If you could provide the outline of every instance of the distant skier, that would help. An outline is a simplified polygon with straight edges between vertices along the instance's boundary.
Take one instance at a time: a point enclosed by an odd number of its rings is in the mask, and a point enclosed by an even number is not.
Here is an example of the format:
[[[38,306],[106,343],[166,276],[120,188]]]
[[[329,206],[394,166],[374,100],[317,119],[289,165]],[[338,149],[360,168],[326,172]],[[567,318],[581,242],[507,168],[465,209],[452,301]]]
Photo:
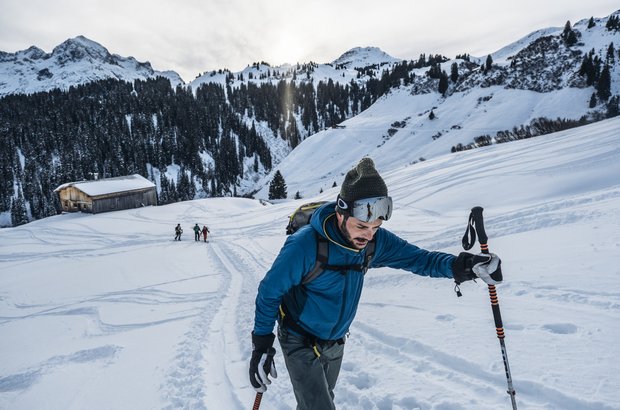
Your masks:
[[[208,228],[209,227],[203,226],[202,231],[203,236],[204,240],[204,242],[207,242],[207,234],[210,233],[210,232]]]
[[[177,241],[175,240],[181,241],[181,235],[183,232],[182,228],[181,228],[180,224],[177,224],[176,228],[175,226],[175,236],[174,240]]]
[[[195,241],[199,241],[200,239],[200,234],[201,230],[197,222],[193,228],[193,229],[195,233]]]

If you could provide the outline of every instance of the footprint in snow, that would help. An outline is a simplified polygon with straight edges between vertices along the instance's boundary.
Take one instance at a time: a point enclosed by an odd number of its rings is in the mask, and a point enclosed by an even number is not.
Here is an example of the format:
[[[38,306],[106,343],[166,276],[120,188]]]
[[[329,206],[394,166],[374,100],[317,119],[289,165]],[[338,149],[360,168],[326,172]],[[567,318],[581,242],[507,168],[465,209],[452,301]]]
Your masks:
[[[578,328],[574,324],[566,323],[557,323],[553,324],[547,324],[542,326],[543,329],[556,334],[573,334],[577,332]]]
[[[361,390],[370,389],[373,385],[373,379],[368,373],[362,372],[352,376],[348,377],[347,381],[356,387]]]

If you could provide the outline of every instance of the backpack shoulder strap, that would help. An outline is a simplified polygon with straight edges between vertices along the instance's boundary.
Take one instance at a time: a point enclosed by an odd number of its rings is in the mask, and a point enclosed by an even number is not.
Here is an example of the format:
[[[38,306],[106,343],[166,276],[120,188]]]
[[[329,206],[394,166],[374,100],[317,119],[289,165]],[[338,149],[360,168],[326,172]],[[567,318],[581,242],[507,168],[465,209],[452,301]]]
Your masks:
[[[327,240],[321,235],[317,232],[315,232],[316,237],[317,241],[317,252],[315,264],[311,271],[304,276],[302,280],[302,285],[308,284],[322,273],[327,265],[329,253],[329,244]]]
[[[366,253],[364,263],[361,270],[363,274],[367,274],[366,273],[370,266],[369,266],[371,261],[374,256],[376,245],[376,236],[367,244],[366,249]]]
[[[343,265],[333,266],[328,264],[329,248],[329,241],[317,232],[316,231],[317,245],[317,252],[315,264],[311,270],[302,279],[302,285],[306,285],[316,278],[324,271],[328,269],[340,271],[344,274],[349,270],[356,270],[361,272],[365,275],[370,266],[370,262],[374,256],[376,245],[375,237],[369,242],[366,248],[366,252],[364,261],[362,265]]]

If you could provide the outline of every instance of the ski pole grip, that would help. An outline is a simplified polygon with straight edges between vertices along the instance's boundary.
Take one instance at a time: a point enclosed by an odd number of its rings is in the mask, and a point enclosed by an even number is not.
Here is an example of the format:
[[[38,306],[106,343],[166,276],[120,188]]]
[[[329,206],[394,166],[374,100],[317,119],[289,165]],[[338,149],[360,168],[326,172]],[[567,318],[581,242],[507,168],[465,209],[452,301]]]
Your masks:
[[[488,244],[487,245],[488,239],[484,228],[483,211],[483,207],[477,206],[471,209],[471,214],[475,228],[482,253],[487,254],[489,253]]]

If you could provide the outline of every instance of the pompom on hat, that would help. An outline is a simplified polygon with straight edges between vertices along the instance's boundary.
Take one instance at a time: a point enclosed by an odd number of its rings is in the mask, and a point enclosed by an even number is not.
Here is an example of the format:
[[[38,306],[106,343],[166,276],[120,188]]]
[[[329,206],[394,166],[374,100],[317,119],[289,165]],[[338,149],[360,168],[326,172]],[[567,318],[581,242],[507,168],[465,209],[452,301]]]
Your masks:
[[[375,168],[375,165],[372,159],[368,157],[363,157],[358,164],[346,174],[344,181],[341,187],[340,197],[350,203],[360,199],[379,197],[384,197],[388,195],[387,187],[384,181]]]

